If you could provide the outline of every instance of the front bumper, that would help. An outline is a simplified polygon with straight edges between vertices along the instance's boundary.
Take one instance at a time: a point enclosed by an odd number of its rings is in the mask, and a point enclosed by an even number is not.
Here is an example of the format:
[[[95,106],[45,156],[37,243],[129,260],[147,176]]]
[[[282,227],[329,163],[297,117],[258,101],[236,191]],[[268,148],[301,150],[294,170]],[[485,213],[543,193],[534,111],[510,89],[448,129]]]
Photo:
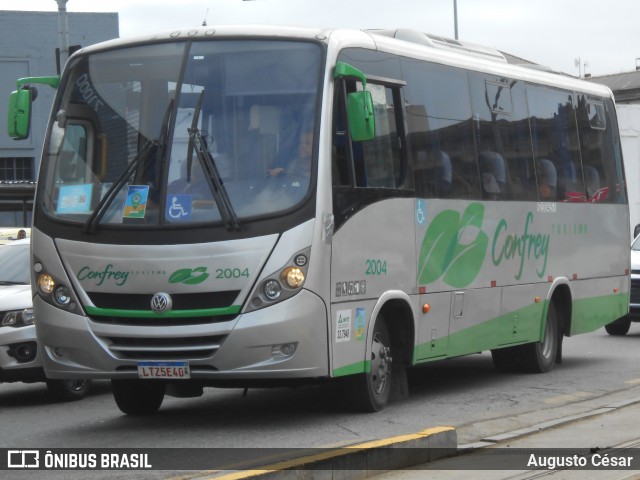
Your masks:
[[[37,333],[42,345],[42,359],[47,376],[51,378],[92,378],[97,379],[120,378],[138,378],[137,363],[141,361],[187,360],[190,366],[191,378],[195,380],[252,380],[316,378],[329,376],[327,308],[316,294],[303,290],[290,299],[260,310],[241,315],[230,321],[190,325],[155,326],[151,325],[137,326],[98,323],[85,316],[71,315],[35,297],[34,304],[39,319]],[[295,344],[295,352],[289,356],[279,353],[277,346]],[[208,342],[211,348],[202,348],[202,344]]]
[[[36,353],[37,346],[36,341],[36,331],[34,325],[16,328],[10,327],[0,327],[0,382],[14,382],[18,381],[29,382],[42,381],[45,379],[39,353]],[[35,356],[28,355],[29,360],[20,357],[15,351],[20,348],[27,348],[35,353]]]

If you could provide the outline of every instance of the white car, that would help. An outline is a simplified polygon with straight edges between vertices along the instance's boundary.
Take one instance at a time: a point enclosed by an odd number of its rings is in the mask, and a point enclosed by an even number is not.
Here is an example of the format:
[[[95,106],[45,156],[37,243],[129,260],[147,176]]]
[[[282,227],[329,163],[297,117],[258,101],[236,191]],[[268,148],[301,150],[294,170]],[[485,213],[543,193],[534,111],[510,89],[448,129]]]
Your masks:
[[[0,382],[23,382],[28,383],[45,381],[51,394],[59,400],[76,400],[85,396],[90,388],[90,380],[54,380],[46,378],[40,360],[36,338],[30,281],[30,239],[12,241],[4,245],[0,245]]]
[[[640,321],[640,234],[634,240],[631,246],[631,271],[630,298],[629,313],[624,316],[605,326],[606,331],[611,335],[624,336],[629,331],[631,322],[636,322]]]

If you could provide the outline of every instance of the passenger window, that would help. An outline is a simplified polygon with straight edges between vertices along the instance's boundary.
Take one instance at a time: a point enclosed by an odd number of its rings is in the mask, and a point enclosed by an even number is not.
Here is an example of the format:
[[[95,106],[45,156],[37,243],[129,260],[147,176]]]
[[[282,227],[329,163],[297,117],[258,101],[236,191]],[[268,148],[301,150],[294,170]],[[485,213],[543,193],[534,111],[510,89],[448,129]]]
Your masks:
[[[535,173],[529,129],[529,122],[524,83],[520,81],[489,75],[470,73],[470,81],[475,135],[478,148],[478,158],[484,199],[495,199],[534,200],[537,199]]]
[[[408,128],[408,147],[413,173],[416,195],[425,198],[449,198],[478,199],[481,195],[476,152],[474,144],[467,74],[464,70],[405,59],[403,66],[407,79],[405,110]]]
[[[613,138],[611,126],[607,120],[608,116],[604,102],[600,99],[595,99],[581,94],[578,98],[577,119],[580,132],[580,145],[582,157],[586,201],[593,203],[614,203],[624,196],[623,180],[620,156],[616,154],[616,149],[619,149],[619,143]],[[609,161],[611,156],[616,161]]]
[[[539,201],[548,201],[585,202],[585,188],[580,159],[580,148],[576,123],[576,111],[574,105],[574,97],[572,93],[538,85],[527,85],[528,106],[531,119],[531,134],[536,165],[536,177]]]

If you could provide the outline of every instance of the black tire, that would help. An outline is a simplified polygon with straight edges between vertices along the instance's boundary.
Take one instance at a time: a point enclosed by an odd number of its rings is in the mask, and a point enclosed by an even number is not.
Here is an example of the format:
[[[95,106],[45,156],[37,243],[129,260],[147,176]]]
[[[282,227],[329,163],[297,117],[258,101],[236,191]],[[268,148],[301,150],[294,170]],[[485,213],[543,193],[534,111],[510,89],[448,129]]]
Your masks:
[[[508,347],[491,350],[493,363],[496,370],[502,373],[511,373],[518,372],[520,369],[518,363],[517,352],[518,354],[518,347]]]
[[[544,336],[541,342],[532,343],[521,346],[518,358],[522,371],[532,373],[545,373],[550,371],[554,367],[560,346],[560,332],[555,305],[551,302],[548,308]]]
[[[62,401],[74,401],[82,399],[87,395],[91,388],[91,380],[85,379],[77,379],[73,380],[69,379],[65,380],[53,379],[47,379],[46,384],[50,394],[56,399]]]
[[[130,415],[145,415],[152,414],[158,411],[163,401],[165,393],[165,384],[161,382],[146,380],[147,381],[132,379],[113,379],[111,382],[114,399],[119,409],[124,413]]]
[[[630,328],[631,320],[627,318],[622,317],[622,318],[615,321],[607,325],[605,325],[605,329],[608,334],[615,336],[623,336],[627,334]]]
[[[367,412],[375,412],[384,409],[389,400],[391,391],[393,370],[392,366],[391,347],[390,337],[386,323],[382,317],[378,316],[375,323],[370,348],[371,352],[370,363],[370,371],[356,376],[348,382],[353,391],[352,399],[355,407],[360,411]]]

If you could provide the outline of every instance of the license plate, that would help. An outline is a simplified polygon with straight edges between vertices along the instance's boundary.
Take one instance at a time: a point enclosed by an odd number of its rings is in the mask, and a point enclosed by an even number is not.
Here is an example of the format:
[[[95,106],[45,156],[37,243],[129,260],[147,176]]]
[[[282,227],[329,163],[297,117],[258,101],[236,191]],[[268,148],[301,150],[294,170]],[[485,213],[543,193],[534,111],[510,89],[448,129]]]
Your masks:
[[[166,361],[162,362],[156,361],[148,361],[146,362],[138,362],[138,370],[139,378],[146,379],[190,379],[190,371],[188,362],[184,361]]]

